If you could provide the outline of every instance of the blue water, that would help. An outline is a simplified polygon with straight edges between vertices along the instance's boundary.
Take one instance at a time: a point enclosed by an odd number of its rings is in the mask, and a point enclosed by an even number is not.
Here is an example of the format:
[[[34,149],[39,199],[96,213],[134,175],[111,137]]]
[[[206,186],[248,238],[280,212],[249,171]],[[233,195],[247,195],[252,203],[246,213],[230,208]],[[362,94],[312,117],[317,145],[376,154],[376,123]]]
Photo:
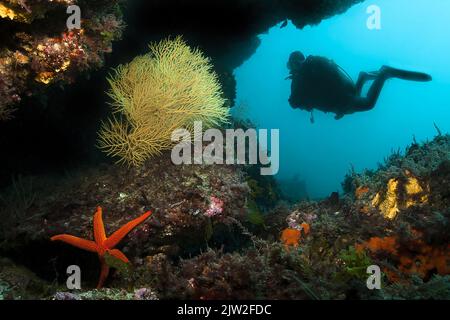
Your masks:
[[[251,58],[235,71],[237,80],[238,96],[234,112],[236,116],[250,118],[259,128],[280,129],[280,170],[276,178],[282,180],[298,175],[305,182],[310,197],[315,198],[327,196],[334,191],[341,191],[341,182],[352,165],[358,171],[367,168],[373,168],[394,150],[403,149],[412,142],[414,135],[419,142],[436,136],[434,121],[444,133],[450,131],[450,0],[381,0],[364,2],[349,9],[346,13],[323,21],[320,25],[297,29],[291,23],[285,28],[274,27],[267,33],[260,36],[262,44]],[[283,80],[288,74],[286,63],[291,51],[300,50],[306,55],[321,55],[332,59],[345,69],[355,81],[360,71],[378,70],[382,64],[430,73],[434,79],[428,83],[416,83],[395,79],[388,81],[375,108],[368,112],[349,115],[338,121],[334,120],[334,115],[315,111],[315,124],[311,124],[309,112],[289,107],[290,81]],[[369,30],[365,24],[369,16],[366,12],[367,6],[377,4],[381,9],[381,30]]]

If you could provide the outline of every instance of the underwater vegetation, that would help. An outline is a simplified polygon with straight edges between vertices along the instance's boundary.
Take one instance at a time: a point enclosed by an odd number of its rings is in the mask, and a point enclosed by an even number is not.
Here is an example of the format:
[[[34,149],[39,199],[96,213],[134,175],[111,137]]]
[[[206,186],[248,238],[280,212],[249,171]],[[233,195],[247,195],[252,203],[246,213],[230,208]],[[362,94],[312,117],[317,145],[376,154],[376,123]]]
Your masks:
[[[427,244],[423,239],[423,234],[412,229],[411,233],[414,237],[407,242],[399,243],[398,239],[392,236],[382,238],[374,237],[362,244],[357,245],[356,250],[360,253],[366,249],[373,255],[393,255],[398,262],[396,267],[401,274],[414,275],[418,276],[422,279],[427,279],[430,273],[435,272],[440,275],[446,275],[450,273],[449,254],[449,249],[448,245],[434,246]],[[388,277],[393,282],[401,282],[401,276],[389,270],[384,269]]]
[[[19,176],[0,193],[0,299],[111,300],[200,299],[450,299],[450,136],[441,133],[431,141],[411,144],[404,154],[395,153],[375,170],[350,171],[343,183],[344,194],[333,193],[325,199],[310,200],[302,181],[294,176],[289,187],[303,189],[294,197],[286,199],[273,177],[259,175],[259,166],[174,165],[170,159],[171,135],[174,129],[185,127],[191,130],[194,121],[201,120],[205,126],[242,126],[228,116],[236,83],[231,71],[257,49],[256,35],[287,18],[300,27],[321,21],[324,17],[344,10],[358,0],[277,1],[239,0],[195,1],[145,1],[153,9],[145,13],[145,19],[152,22],[149,29],[132,29],[130,33],[150,34],[142,43],[153,41],[147,54],[133,48],[119,59],[108,63],[117,67],[108,78],[110,106],[107,111],[109,118],[94,135],[100,149],[123,165],[115,165],[107,161],[77,168],[64,167],[64,178],[41,170],[26,178]],[[122,35],[123,24],[118,1],[81,1],[0,0],[0,30],[0,40],[6,39],[4,30],[12,30],[16,41],[0,42],[0,120],[10,120],[23,98],[36,92],[44,99],[47,87],[74,82],[79,74],[101,66],[114,41]],[[30,31],[68,4],[83,4],[84,29],[65,32],[58,26],[43,27],[36,34]],[[223,21],[227,31],[214,29],[215,37],[206,36],[209,25],[192,14],[200,6],[214,9],[208,17],[200,17],[210,23],[223,11],[230,15]],[[155,16],[166,9],[172,16],[175,4],[192,8],[177,19],[169,19],[171,26],[162,32]],[[79,265],[82,271],[81,290],[68,290],[66,286],[68,265]],[[382,290],[368,290],[366,283],[369,265],[378,265],[382,272]],[[183,19],[188,19],[190,28],[184,37],[167,38],[168,34],[182,34]],[[103,115],[96,114],[90,120],[98,126]],[[108,210],[104,224],[100,204]],[[81,131],[85,128],[74,120],[76,130]],[[147,212],[136,219],[135,212]],[[93,109],[101,107],[92,103]]]
[[[60,84],[65,85],[73,83],[80,74],[101,67],[104,62],[104,55],[112,51],[112,42],[121,38],[124,26],[118,0],[104,1],[65,0],[51,1],[29,0],[5,0],[0,2],[0,121],[11,119],[14,111],[23,98],[38,93],[45,92],[46,86],[53,84]],[[65,22],[67,18],[66,9],[70,4],[76,4],[83,7],[83,21],[81,29],[67,30]]]
[[[182,128],[192,131],[195,121],[202,121],[205,128],[219,126],[228,120],[228,109],[225,105],[225,101],[217,75],[212,69],[209,59],[198,49],[191,49],[180,37],[173,39],[167,39],[155,44],[150,45],[150,53],[136,58],[128,65],[118,67],[113,75],[109,80],[111,87],[109,94],[113,101],[112,105],[116,115],[103,125],[100,132],[99,145],[107,154],[118,158],[118,161],[130,165],[140,165],[146,160],[173,146],[171,138],[174,130]]]
[[[50,12],[54,7],[66,4],[67,5],[75,3],[77,1],[71,0],[40,1],[38,0],[5,0],[0,3],[0,16],[1,18],[24,23],[32,23],[35,19],[44,17],[46,13]]]
[[[289,206],[280,202],[260,215],[263,227],[258,231],[248,217],[248,202],[254,199],[243,167],[172,165],[168,156],[153,158],[140,167],[110,166],[81,174],[77,179],[56,188],[48,195],[35,200],[26,213],[32,216],[2,237],[0,244],[1,255],[14,258],[7,269],[20,270],[15,273],[35,272],[33,279],[39,279],[38,293],[32,295],[50,299],[261,299],[450,299],[449,243],[450,219],[448,185],[450,170],[450,135],[439,135],[431,142],[411,145],[404,155],[394,154],[375,171],[350,172],[345,184],[351,186],[342,197],[335,194],[321,201],[302,201]],[[67,232],[85,238],[92,238],[92,219],[86,214],[101,201],[107,204],[110,214],[106,225],[118,229],[127,221],[132,220],[129,211],[144,210],[150,203],[155,212],[145,225],[129,233],[121,249],[133,263],[133,269],[123,272],[115,260],[108,263],[120,272],[111,273],[105,289],[92,291],[97,273],[92,273],[83,283],[81,291],[70,292],[54,283],[58,279],[54,267],[64,275],[64,269],[75,255],[83,267],[92,266],[89,257],[81,254],[81,250],[65,252],[65,246],[56,246],[47,239],[53,235]],[[372,200],[378,195],[384,202],[388,183],[392,178],[400,181],[395,192],[399,210],[394,217],[387,216]],[[379,265],[383,273],[381,290],[367,290],[367,265]],[[20,285],[15,287],[15,279],[0,270],[0,280],[5,296],[17,296]],[[407,205],[413,183],[412,176],[425,187],[428,201],[416,201]],[[42,252],[39,259],[21,260],[14,252],[30,253],[38,245]],[[48,264],[49,259],[56,259],[56,265]],[[423,199],[420,192],[415,199]]]

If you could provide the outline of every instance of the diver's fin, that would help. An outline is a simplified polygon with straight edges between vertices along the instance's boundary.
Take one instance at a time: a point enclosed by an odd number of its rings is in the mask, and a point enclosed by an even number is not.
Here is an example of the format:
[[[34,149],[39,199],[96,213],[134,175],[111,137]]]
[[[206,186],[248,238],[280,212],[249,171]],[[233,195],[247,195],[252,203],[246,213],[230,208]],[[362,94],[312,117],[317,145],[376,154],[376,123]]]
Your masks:
[[[310,116],[310,121],[312,125],[313,123],[314,125],[315,121],[314,115],[312,110],[311,109]]]
[[[383,66],[381,72],[385,74],[389,77],[398,78],[400,79],[412,81],[427,82],[432,80],[432,77],[426,73],[411,71],[399,69],[387,66]]]

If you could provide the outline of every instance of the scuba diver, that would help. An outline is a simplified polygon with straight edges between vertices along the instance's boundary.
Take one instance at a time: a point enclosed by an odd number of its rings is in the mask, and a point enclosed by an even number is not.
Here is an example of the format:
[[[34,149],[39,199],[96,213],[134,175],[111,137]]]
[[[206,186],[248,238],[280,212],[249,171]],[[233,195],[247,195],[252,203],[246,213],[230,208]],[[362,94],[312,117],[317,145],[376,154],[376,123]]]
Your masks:
[[[344,115],[371,110],[375,106],[385,82],[391,78],[397,78],[405,80],[425,82],[433,80],[430,75],[423,73],[403,70],[394,68],[387,66],[382,66],[380,70],[372,72],[361,72],[356,85],[346,72],[333,61],[324,57],[316,56],[308,56],[307,58],[299,51],[295,51],[290,56],[287,66],[290,71],[290,76],[285,79],[292,79],[291,94],[289,101],[290,105],[294,108],[299,108],[311,112],[311,122],[314,123],[313,112],[313,108],[325,112],[332,112],[336,114],[335,119],[341,119]],[[374,80],[366,96],[361,96],[363,87],[366,82]]]

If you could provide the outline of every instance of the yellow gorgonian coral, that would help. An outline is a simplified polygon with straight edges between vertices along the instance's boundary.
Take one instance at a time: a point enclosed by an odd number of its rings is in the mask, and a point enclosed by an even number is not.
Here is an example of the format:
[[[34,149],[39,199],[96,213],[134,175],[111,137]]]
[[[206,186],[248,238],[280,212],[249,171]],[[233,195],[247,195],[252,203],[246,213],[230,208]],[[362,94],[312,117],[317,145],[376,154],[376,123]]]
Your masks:
[[[118,161],[130,165],[139,165],[149,158],[158,154],[172,147],[171,136],[174,130],[181,128],[192,130],[195,121],[202,121],[204,128],[219,126],[228,120],[229,111],[225,104],[220,84],[209,60],[200,50],[190,48],[180,37],[169,39],[150,45],[150,54],[135,58],[130,64],[119,66],[108,80],[111,87],[108,95],[112,98],[115,115],[102,125],[99,136],[99,147],[109,155],[117,157]]]

